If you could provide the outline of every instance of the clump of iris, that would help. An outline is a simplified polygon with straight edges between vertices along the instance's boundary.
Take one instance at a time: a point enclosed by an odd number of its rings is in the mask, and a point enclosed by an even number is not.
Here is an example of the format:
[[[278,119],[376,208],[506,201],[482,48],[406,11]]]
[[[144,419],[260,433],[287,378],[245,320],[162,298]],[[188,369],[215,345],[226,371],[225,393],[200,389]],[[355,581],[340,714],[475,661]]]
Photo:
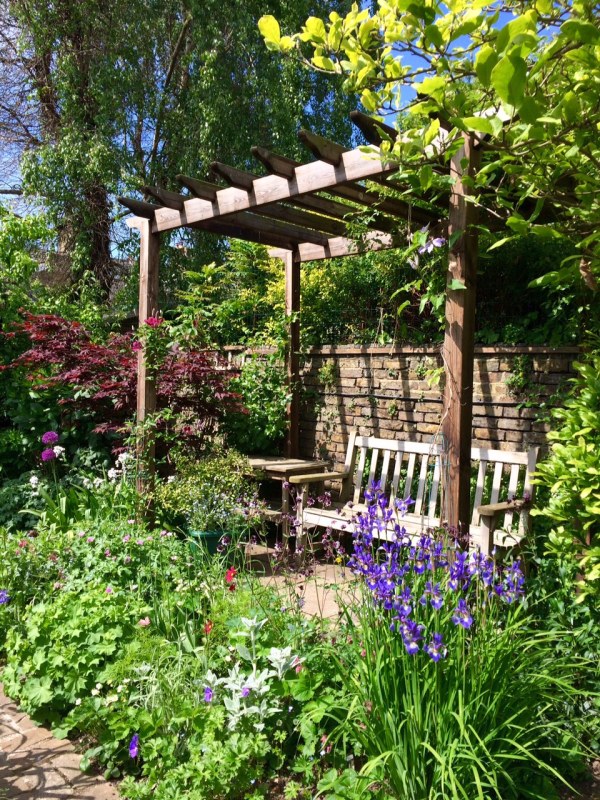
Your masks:
[[[390,629],[400,634],[407,653],[414,656],[422,651],[436,663],[447,656],[447,648],[440,629],[445,627],[448,616],[454,625],[466,632],[474,625],[473,609],[478,597],[484,603],[498,602],[512,604],[524,595],[524,579],[519,560],[515,560],[504,568],[500,568],[494,559],[477,551],[461,551],[429,532],[410,536],[401,522],[413,500],[397,500],[392,504],[384,494],[379,484],[375,483],[365,491],[367,508],[354,518],[354,550],[347,567],[364,580],[375,605],[387,613]]]

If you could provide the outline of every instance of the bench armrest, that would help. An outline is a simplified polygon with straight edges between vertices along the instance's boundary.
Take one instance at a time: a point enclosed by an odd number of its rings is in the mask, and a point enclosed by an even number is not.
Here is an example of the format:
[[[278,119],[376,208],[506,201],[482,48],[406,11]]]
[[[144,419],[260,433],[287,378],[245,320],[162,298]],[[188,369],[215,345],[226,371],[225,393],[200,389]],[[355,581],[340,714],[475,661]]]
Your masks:
[[[520,511],[529,505],[528,501],[521,499],[519,500],[502,502],[494,504],[484,505],[477,508],[477,513],[484,517],[492,517],[499,513],[510,511]]]
[[[335,480],[337,481],[342,480],[349,476],[350,472],[322,472],[318,473],[313,473],[301,475],[294,475],[289,477],[288,482],[292,484],[307,484],[327,480]]]

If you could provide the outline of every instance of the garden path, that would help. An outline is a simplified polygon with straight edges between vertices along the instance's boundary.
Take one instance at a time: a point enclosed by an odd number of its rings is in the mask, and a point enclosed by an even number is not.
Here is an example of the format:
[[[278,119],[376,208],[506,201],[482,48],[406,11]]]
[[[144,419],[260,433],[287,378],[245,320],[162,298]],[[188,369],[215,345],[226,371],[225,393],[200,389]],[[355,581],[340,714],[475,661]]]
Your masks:
[[[81,755],[76,753],[73,744],[67,740],[56,740],[48,729],[38,726],[9,699],[4,694],[0,684],[0,800],[19,798],[23,800],[118,800],[119,795],[115,787],[100,777],[82,773],[79,768]]]

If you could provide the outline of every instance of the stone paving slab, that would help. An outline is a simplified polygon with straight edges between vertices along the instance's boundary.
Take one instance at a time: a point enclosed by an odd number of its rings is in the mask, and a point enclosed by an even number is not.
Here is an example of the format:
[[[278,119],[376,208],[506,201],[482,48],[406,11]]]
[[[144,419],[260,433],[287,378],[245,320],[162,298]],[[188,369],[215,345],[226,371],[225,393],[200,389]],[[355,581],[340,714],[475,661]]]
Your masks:
[[[54,738],[48,729],[38,726],[5,695],[0,684],[0,800],[90,800],[119,800],[118,789],[100,777],[83,773],[79,768],[82,756],[76,752],[71,742]]]

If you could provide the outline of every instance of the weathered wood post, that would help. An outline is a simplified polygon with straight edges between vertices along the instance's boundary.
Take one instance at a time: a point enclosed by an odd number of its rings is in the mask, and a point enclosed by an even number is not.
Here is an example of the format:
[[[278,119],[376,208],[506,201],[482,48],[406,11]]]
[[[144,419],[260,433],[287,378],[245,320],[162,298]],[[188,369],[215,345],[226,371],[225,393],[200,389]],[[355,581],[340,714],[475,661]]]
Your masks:
[[[138,350],[137,397],[137,458],[138,466],[137,485],[138,491],[142,497],[150,496],[154,484],[155,470],[155,441],[152,426],[148,422],[156,410],[156,376],[148,367],[145,348]],[[152,232],[152,221],[140,218],[138,226],[141,234],[140,253],[139,296],[138,318],[140,328],[148,317],[158,316],[159,270],[160,234]],[[144,507],[149,513],[149,505]]]
[[[291,395],[287,410],[288,426],[285,450],[285,455],[289,458],[297,458],[299,454],[300,393],[300,322],[299,318],[300,306],[300,261],[297,253],[293,251],[286,251],[283,258],[285,266],[285,284],[286,314],[289,318],[288,337],[286,352],[286,368],[288,389]]]
[[[476,148],[474,134],[463,134],[463,144],[451,160],[450,173],[454,180],[449,206],[448,235],[450,243],[445,313],[446,325],[443,352],[445,379],[442,426],[446,459],[444,503],[443,515],[449,524],[464,532],[468,529],[470,517],[470,489],[473,382],[474,338],[477,256],[477,232],[474,227],[478,218],[477,207],[466,199],[471,192],[468,179],[474,176],[479,164],[479,152]]]

